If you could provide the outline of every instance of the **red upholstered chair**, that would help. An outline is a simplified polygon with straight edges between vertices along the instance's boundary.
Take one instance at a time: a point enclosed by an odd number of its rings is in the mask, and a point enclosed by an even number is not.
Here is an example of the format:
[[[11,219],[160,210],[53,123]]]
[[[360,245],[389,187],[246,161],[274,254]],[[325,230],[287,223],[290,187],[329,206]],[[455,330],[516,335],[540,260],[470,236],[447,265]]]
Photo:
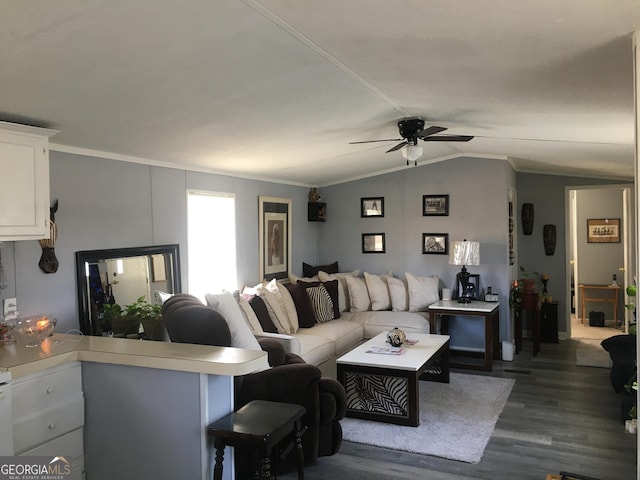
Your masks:
[[[302,438],[305,462],[310,463],[316,461],[318,456],[333,455],[338,451],[342,442],[342,431],[339,421],[344,417],[346,404],[345,391],[341,384],[334,379],[322,378],[320,370],[315,366],[304,362],[298,355],[284,352],[282,345],[272,339],[264,338],[257,341],[268,354],[269,363],[272,368],[236,378],[235,393],[235,404],[236,410],[253,400],[263,400],[298,404],[305,407],[306,412],[302,419],[302,425],[308,429]],[[178,294],[165,301],[162,310],[162,320],[172,342],[188,343],[221,346],[231,346],[231,336],[226,321],[218,312],[206,306],[197,298],[188,294]]]

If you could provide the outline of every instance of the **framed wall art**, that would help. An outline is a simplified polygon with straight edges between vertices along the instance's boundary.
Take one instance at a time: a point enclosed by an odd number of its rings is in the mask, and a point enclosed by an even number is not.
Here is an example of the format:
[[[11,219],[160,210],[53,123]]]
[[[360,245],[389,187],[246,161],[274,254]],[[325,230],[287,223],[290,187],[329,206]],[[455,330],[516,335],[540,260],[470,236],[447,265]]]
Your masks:
[[[384,197],[362,197],[361,200],[361,218],[378,217],[384,217]]]
[[[385,233],[362,233],[362,253],[386,253],[385,237]]]
[[[587,219],[587,239],[588,243],[620,243],[620,218],[616,219]]]
[[[423,195],[423,216],[449,216],[449,194],[443,194],[441,195]]]
[[[292,253],[291,244],[292,233],[291,220],[291,199],[275,197],[259,196],[259,259],[260,265],[259,274],[261,279],[270,280],[274,278],[279,279],[287,279],[291,270],[291,257]]]
[[[422,233],[422,254],[448,254],[448,233]]]

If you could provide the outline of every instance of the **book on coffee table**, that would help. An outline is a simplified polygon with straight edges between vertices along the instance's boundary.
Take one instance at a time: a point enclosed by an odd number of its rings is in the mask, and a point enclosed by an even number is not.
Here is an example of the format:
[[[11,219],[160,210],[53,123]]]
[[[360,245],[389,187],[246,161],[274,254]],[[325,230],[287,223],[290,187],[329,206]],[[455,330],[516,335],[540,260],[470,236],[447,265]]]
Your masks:
[[[391,355],[400,355],[405,352],[405,349],[396,347],[384,347],[372,346],[365,352],[368,353],[382,354]]]

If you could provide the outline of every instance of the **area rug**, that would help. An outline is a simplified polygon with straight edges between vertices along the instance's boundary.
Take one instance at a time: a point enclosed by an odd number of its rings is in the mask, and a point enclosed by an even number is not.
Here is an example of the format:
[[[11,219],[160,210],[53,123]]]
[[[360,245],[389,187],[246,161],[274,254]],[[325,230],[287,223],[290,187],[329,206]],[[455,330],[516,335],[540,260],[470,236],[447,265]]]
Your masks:
[[[498,418],[504,407],[515,381],[511,379],[505,379],[486,376],[450,373],[450,384],[420,381],[420,423],[419,427],[403,426],[357,419],[347,418],[341,421],[344,439],[348,441],[440,457],[471,463],[478,463],[491,436]]]
[[[607,368],[611,368],[611,362],[609,354],[601,345],[602,340],[586,339],[579,339],[579,344],[576,350],[576,366],[583,366]]]

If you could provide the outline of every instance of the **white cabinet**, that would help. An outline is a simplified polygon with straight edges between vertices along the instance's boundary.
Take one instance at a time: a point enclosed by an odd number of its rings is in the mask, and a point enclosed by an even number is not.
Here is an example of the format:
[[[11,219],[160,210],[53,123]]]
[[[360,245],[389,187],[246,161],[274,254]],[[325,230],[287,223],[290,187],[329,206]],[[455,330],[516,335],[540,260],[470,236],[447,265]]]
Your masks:
[[[16,455],[63,456],[69,463],[73,473],[72,478],[82,478],[84,474],[83,439],[84,411],[84,398],[82,390],[81,366],[79,362],[73,362],[15,379],[12,383],[12,410],[14,450]]]
[[[0,240],[15,240],[49,238],[49,137],[58,132],[46,129],[26,126],[0,121]]]

